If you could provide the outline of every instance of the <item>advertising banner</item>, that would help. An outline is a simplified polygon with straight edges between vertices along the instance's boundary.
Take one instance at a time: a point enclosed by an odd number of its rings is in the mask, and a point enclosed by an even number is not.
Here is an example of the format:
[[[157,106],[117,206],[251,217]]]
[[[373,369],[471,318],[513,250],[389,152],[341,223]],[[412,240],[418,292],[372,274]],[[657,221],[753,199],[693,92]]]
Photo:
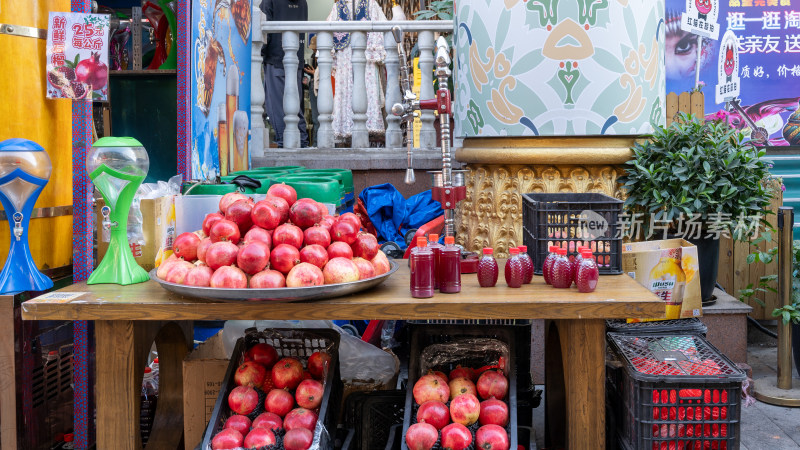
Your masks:
[[[70,98],[74,100],[86,100],[108,101],[108,55],[109,15],[102,15],[60,12],[50,12],[48,25],[47,46],[46,56],[47,60],[47,73],[46,94],[47,98]]]

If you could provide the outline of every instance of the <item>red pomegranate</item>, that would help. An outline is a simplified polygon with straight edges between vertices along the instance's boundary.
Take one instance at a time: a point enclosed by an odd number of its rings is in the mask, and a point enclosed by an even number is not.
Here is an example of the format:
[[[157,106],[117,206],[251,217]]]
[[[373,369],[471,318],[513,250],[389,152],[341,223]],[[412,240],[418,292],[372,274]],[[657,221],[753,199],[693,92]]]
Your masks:
[[[271,430],[264,428],[253,428],[246,436],[242,445],[246,448],[260,448],[275,445],[277,441],[275,435]]]
[[[237,386],[228,394],[228,404],[231,410],[240,415],[247,415],[254,411],[258,405],[258,393],[252,387],[244,386]]]
[[[205,263],[205,257],[207,250],[212,243],[209,237],[202,238],[198,245],[197,250],[197,259]]]
[[[279,184],[275,184],[270,187],[267,192],[267,196],[273,196],[283,198],[287,203],[290,208],[297,200],[297,194],[294,188],[290,186],[283,183]]]
[[[343,242],[333,242],[327,247],[328,258],[331,259],[338,257],[343,257],[349,259],[353,259],[353,252],[351,246]]]
[[[291,393],[283,389],[271,389],[267,395],[265,402],[265,409],[270,412],[280,417],[284,417],[294,408],[295,400]]]
[[[222,266],[213,273],[210,282],[210,287],[219,288],[233,288],[240,289],[247,288],[247,276],[239,268],[231,266]]]
[[[380,248],[376,237],[369,233],[359,233],[355,241],[352,245],[354,256],[360,257],[369,260],[373,259],[377,254]]]
[[[229,266],[235,263],[239,250],[237,246],[230,242],[224,241],[220,241],[210,245],[205,255],[205,262],[212,270],[216,270],[224,266]]]
[[[287,223],[279,226],[274,230],[272,238],[274,245],[283,244],[288,244],[293,246],[299,250],[303,245],[303,231],[298,227],[292,224]]]
[[[427,374],[419,378],[414,385],[413,390],[413,395],[416,403],[420,405],[428,401],[433,401],[448,402],[450,393],[448,385],[439,376],[432,374]]]
[[[459,365],[450,372],[450,378],[452,379],[464,377],[474,382],[478,379],[478,373],[474,369],[467,367],[463,367]]]
[[[205,235],[208,236],[210,235],[210,230],[212,225],[218,221],[224,219],[224,215],[219,213],[211,213],[207,214],[203,221],[202,225],[202,229]]]
[[[497,371],[486,371],[478,378],[477,385],[477,391],[481,398],[488,399],[493,397],[499,399],[505,399],[508,389],[508,380],[504,375]]]
[[[278,354],[274,347],[266,343],[257,343],[247,350],[244,355],[244,361],[252,361],[262,365],[267,369],[271,369],[272,367],[278,359]]]
[[[357,240],[358,230],[352,222],[339,220],[331,227],[330,233],[333,241],[339,241],[347,243],[348,245],[352,245]]]
[[[168,272],[171,267],[176,263],[183,260],[178,258],[173,253],[165,260],[159,265],[156,273],[158,278],[165,279]]]
[[[245,244],[256,241],[266,244],[268,248],[272,248],[272,238],[270,233],[266,230],[258,226],[253,226],[244,236],[242,240]]]
[[[249,282],[249,287],[261,289],[268,288],[278,288],[285,287],[285,278],[283,274],[275,270],[267,269],[252,276]]]
[[[279,389],[287,389],[292,390],[296,388],[302,380],[303,370],[302,364],[296,359],[289,357],[280,360],[272,367],[272,379],[275,387]]]
[[[301,263],[300,254],[297,248],[291,245],[281,243],[274,247],[270,255],[270,266],[271,268],[280,272],[285,275],[289,273],[294,266]]]
[[[337,221],[344,221],[352,223],[356,227],[356,231],[359,231],[361,229],[362,225],[361,221],[358,215],[353,213],[349,212],[345,213],[338,217]]]
[[[328,253],[324,247],[316,244],[304,246],[299,252],[301,262],[312,264],[321,269],[326,265],[329,259]]]
[[[494,424],[504,427],[508,424],[509,416],[509,412],[508,407],[505,402],[492,398],[482,402],[480,407],[479,422],[482,425]]]
[[[248,417],[240,415],[233,415],[228,418],[224,424],[223,428],[226,429],[230,428],[238,431],[244,435],[249,431],[251,425],[251,421]]]
[[[331,360],[331,356],[328,353],[317,351],[310,356],[308,360],[308,370],[312,377],[318,380],[322,379],[325,373],[325,368],[329,366]]]
[[[300,407],[301,408],[296,408],[288,413],[284,419],[284,428],[288,431],[299,428],[304,428],[308,430],[313,431],[316,426],[316,424],[318,417],[316,413],[308,409]]]
[[[297,428],[289,431],[284,435],[283,441],[285,450],[306,450],[310,448],[313,442],[313,432],[304,428]]]
[[[261,388],[268,374],[267,369],[260,364],[253,361],[246,361],[237,368],[234,374],[234,381],[237,386],[248,386]]]
[[[237,429],[227,428],[229,429],[224,429],[214,436],[211,445],[213,450],[234,450],[242,447],[244,440],[243,436]]]
[[[192,263],[185,261],[179,261],[171,266],[166,274],[165,281],[172,283],[179,284],[184,284],[186,278],[189,272],[195,267]]]
[[[449,424],[441,430],[441,448],[449,450],[463,450],[469,447],[472,442],[472,436],[469,430],[464,425],[457,423]]]
[[[451,420],[455,423],[459,423],[463,425],[468,426],[478,421],[480,410],[480,403],[478,399],[475,395],[468,393],[467,393],[456,396],[450,403],[450,410]]]
[[[406,444],[410,450],[431,450],[438,440],[438,431],[433,425],[426,423],[415,423],[409,427],[406,433],[405,440]]]
[[[228,241],[236,244],[240,241],[241,233],[237,224],[227,219],[223,219],[214,223],[211,227],[209,236],[212,242]]]
[[[285,223],[288,219],[289,210],[290,206],[288,202],[284,198],[273,196],[268,196],[262,201],[264,201],[270,204],[278,210],[281,216],[280,223]]]
[[[324,276],[325,284],[331,284],[344,283],[358,281],[360,278],[360,273],[355,263],[349,259],[341,257],[337,257],[330,260],[322,270]]]
[[[336,221],[335,217],[331,215],[326,215],[320,220],[319,225],[329,231],[332,226]]]
[[[381,251],[379,250],[375,257],[371,261],[374,267],[375,267],[376,275],[381,275],[387,273],[391,270],[391,266],[386,255]]]
[[[477,430],[475,439],[477,448],[487,450],[509,450],[510,444],[508,435],[505,429],[498,425],[484,425]]]
[[[236,223],[239,228],[240,235],[244,235],[253,225],[251,214],[253,207],[252,201],[248,199],[249,200],[239,200],[228,206],[225,216],[226,219]]]
[[[418,408],[416,418],[417,422],[423,422],[431,424],[438,430],[450,423],[450,415],[449,410],[446,404],[442,402],[433,400],[424,403]]]
[[[265,428],[271,430],[280,430],[284,427],[282,425],[283,421],[279,415],[269,412],[264,412],[255,418],[252,423],[252,428]]]
[[[246,200],[251,199],[243,194],[239,192],[232,192],[224,195],[220,200],[219,205],[219,209],[222,215],[226,214],[228,206],[239,200]]]
[[[286,278],[286,287],[295,287],[318,286],[324,284],[324,277],[320,268],[312,264],[304,262],[301,262],[293,267],[287,275]]]
[[[323,216],[315,201],[311,200],[309,201],[297,201],[290,207],[289,216],[290,221],[302,229],[305,229],[311,227],[320,221]]]
[[[316,244],[326,248],[331,244],[331,237],[329,231],[325,228],[316,224],[315,226],[309,227],[304,230],[304,245],[312,245]]]
[[[183,232],[175,240],[173,244],[173,251],[176,256],[182,258],[187,261],[191,262],[197,260],[197,252],[200,241],[200,237],[196,234],[191,232]]]
[[[83,83],[90,85],[92,90],[99,90],[106,86],[108,79],[108,69],[105,63],[100,60],[100,52],[91,52],[90,58],[82,60],[75,66],[75,75],[77,80]]]
[[[451,400],[460,395],[465,394],[471,394],[477,397],[477,392],[475,384],[467,378],[462,377],[453,379],[449,380],[450,396]]]
[[[268,246],[262,242],[256,241],[246,244],[239,249],[236,261],[237,266],[248,275],[253,275],[263,270],[267,265],[269,263],[270,251]],[[233,209],[233,205],[232,207],[228,209]]]
[[[251,212],[252,220],[254,224],[262,228],[269,230],[275,229],[279,225],[282,223],[282,213],[273,204],[273,203],[266,200],[261,200],[255,204]]]
[[[357,257],[352,260],[358,268],[360,276],[360,279],[366,279],[371,278],[375,276],[375,269],[371,262],[365,259]]]
[[[190,286],[203,287],[209,287],[211,277],[214,271],[208,265],[195,265],[187,274],[183,283]]]
[[[320,407],[324,391],[323,383],[313,379],[304,379],[298,386],[296,390],[295,397],[299,406],[310,410],[314,410]]]

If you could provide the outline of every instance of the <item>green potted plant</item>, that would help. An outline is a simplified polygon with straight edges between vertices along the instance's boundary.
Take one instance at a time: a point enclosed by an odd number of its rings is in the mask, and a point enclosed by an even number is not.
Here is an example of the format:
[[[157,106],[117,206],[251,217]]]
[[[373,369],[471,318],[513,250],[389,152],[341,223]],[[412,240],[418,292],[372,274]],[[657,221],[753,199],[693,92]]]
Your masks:
[[[634,156],[625,164],[626,174],[621,179],[623,191],[627,194],[624,206],[630,214],[643,214],[642,225],[646,235],[652,224],[658,224],[660,229],[666,228],[671,235],[686,238],[698,247],[702,296],[704,303],[710,302],[716,281],[719,250],[719,236],[729,234],[739,240],[745,240],[760,222],[765,223],[766,209],[773,194],[766,181],[769,176],[770,161],[764,158],[766,152],[744,141],[744,134],[728,124],[726,112],[719,112],[712,120],[704,121],[692,115],[680,113],[669,127],[656,126],[652,135],[636,142],[632,150]],[[684,236],[688,223],[700,223],[700,238]],[[662,239],[660,234],[652,238]]]

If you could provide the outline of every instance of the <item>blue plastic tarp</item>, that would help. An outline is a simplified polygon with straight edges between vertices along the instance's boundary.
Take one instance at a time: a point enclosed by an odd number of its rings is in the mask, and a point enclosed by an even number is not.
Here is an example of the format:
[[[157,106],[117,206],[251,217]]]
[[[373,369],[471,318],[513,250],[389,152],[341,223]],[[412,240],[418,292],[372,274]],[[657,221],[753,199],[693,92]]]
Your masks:
[[[387,241],[395,241],[404,251],[407,247],[404,237],[408,230],[418,228],[443,214],[440,203],[432,199],[431,189],[406,199],[392,184],[387,183],[366,188],[362,190],[359,196],[365,207],[368,215],[378,234],[378,239],[380,243]]]

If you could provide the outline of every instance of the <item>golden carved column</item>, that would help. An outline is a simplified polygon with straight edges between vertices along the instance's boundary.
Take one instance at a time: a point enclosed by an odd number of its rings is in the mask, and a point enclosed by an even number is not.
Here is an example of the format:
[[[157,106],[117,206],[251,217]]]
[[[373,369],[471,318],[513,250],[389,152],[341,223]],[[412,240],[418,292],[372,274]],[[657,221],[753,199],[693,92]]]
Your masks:
[[[621,137],[541,138],[517,138],[466,139],[463,147],[456,150],[456,159],[466,163],[467,174],[466,178],[467,196],[459,205],[457,219],[457,242],[473,252],[489,246],[494,248],[496,257],[508,257],[507,248],[522,245],[522,194],[536,192],[554,193],[563,192],[598,192],[618,198],[623,197],[617,179],[624,173],[621,165],[630,158],[633,138]]]

